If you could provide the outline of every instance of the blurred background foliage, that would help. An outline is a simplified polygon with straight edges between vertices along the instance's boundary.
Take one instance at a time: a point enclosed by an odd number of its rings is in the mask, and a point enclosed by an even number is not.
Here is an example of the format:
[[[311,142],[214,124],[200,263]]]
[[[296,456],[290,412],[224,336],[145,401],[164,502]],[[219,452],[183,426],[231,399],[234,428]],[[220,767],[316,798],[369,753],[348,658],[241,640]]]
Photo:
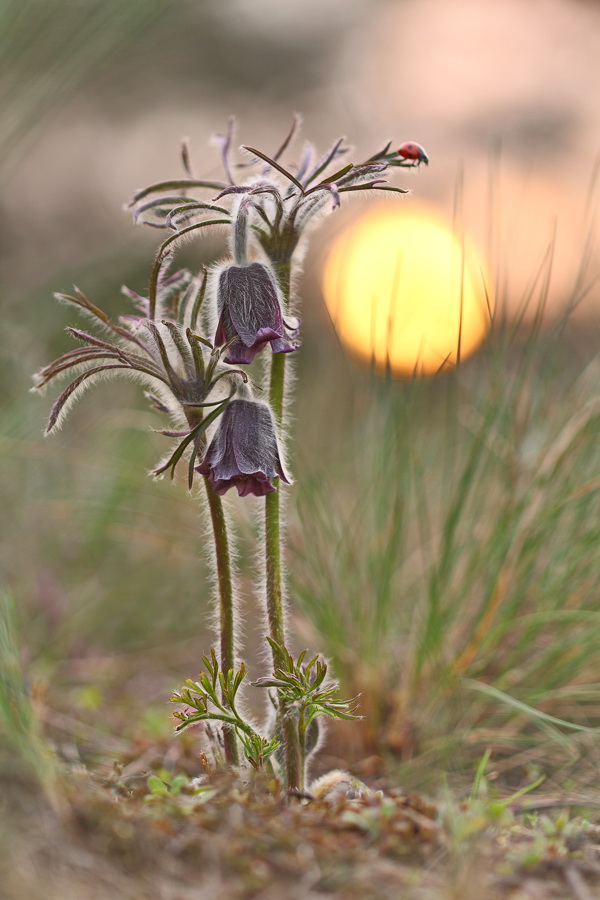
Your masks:
[[[122,282],[142,292],[158,236],[133,227],[121,208],[136,188],[177,173],[179,138],[189,134],[198,175],[216,177],[219,157],[208,141],[232,113],[240,116],[240,142],[275,148],[296,109],[304,114],[304,135],[322,146],[344,132],[365,155],[389,137],[422,141],[433,165],[398,181],[452,216],[459,167],[464,170],[464,218],[495,274],[498,320],[487,345],[459,370],[428,381],[400,382],[374,376],[343,354],[320,298],[319,277],[337,217],[315,235],[302,280],[304,339],[297,361],[298,393],[292,421],[294,474],[288,555],[296,640],[330,656],[346,692],[362,691],[364,724],[331,733],[329,754],[342,765],[387,753],[425,781],[439,767],[459,768],[491,745],[518,766],[539,766],[592,778],[599,764],[594,735],[560,726],[547,715],[598,728],[600,617],[597,317],[599,294],[595,280],[595,161],[600,145],[597,109],[598,5],[570,0],[482,5],[474,0],[307,0],[302,3],[178,0],[0,0],[0,88],[4,101],[0,139],[1,425],[2,588],[11,594],[21,642],[21,693],[32,691],[62,752],[83,759],[93,749],[115,755],[141,739],[169,735],[169,690],[193,672],[212,639],[206,624],[211,592],[202,548],[207,539],[199,510],[182,485],[151,481],[146,474],[165,448],[139,390],[124,383],[104,383],[79,404],[60,435],[41,441],[49,400],[27,394],[31,373],[67,347],[72,313],[54,302],[51,293],[78,285],[104,310],[123,311]],[[255,577],[255,504],[231,499],[242,548],[245,630],[252,645],[261,621],[247,596]],[[196,268],[225,252],[219,235],[187,247],[180,261]],[[511,697],[543,712],[541,717],[511,704]]]

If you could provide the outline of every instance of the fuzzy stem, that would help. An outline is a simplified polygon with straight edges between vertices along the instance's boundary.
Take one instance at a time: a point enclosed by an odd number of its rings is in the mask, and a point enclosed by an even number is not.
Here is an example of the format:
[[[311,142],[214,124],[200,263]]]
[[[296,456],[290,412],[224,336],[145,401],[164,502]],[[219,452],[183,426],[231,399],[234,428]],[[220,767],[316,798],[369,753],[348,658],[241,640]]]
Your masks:
[[[280,508],[280,485],[276,490],[265,497],[265,532],[266,588],[267,613],[271,638],[279,645],[285,646],[286,630],[282,580],[282,559],[281,546],[282,542]],[[304,790],[304,767],[300,745],[296,719],[293,715],[282,716],[282,722],[285,763],[286,785],[288,789]],[[285,389],[285,354],[281,353],[272,355],[269,399],[280,435],[282,430]],[[275,266],[276,275],[285,301],[285,306],[289,305],[291,270],[290,263]],[[280,664],[277,654],[273,651],[274,669]]]
[[[247,264],[247,231],[248,205],[245,197],[241,199],[234,221],[233,234],[233,250],[234,262],[236,266],[242,266]]]
[[[219,605],[220,664],[222,672],[226,673],[231,669],[235,669],[235,627],[233,578],[226,518],[221,498],[214,491],[205,477],[204,481],[211,518],[215,544]],[[236,734],[232,727],[223,731],[225,760],[229,766],[238,766],[240,761]],[[189,426],[193,428],[202,421],[202,414],[189,410],[186,415]]]
[[[211,517],[215,542],[219,600],[220,646],[220,670],[225,673],[235,668],[235,636],[233,583],[226,518],[221,499],[214,491],[205,478],[205,486]],[[225,729],[224,734],[224,744],[225,758],[228,765],[233,766],[239,765],[239,755],[236,735],[234,729]]]
[[[283,601],[281,552],[280,490],[279,484],[277,490],[265,496],[266,575],[267,585],[267,608],[271,638],[284,647],[286,638],[285,615]],[[269,398],[280,435],[283,415],[283,399],[285,375],[285,354],[275,354],[272,359],[270,391]]]
[[[206,477],[204,482],[215,542],[215,551],[217,566],[217,581],[219,592],[219,621],[220,661],[221,671],[225,674],[231,669],[235,669],[235,602],[233,586],[233,576],[227,529],[227,520],[221,498],[212,489]],[[227,765],[238,766],[240,762],[237,740],[235,732],[232,728],[223,731],[223,740]],[[190,410],[185,414],[189,425],[192,429],[202,421],[202,415]]]

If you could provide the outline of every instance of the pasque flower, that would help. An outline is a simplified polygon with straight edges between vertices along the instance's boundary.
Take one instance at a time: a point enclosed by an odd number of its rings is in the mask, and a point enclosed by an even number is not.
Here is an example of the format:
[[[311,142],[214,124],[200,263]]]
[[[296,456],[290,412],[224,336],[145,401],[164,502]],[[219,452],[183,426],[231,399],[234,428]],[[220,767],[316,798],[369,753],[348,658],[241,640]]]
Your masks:
[[[294,351],[299,320],[287,316],[295,274],[306,245],[306,234],[329,209],[338,209],[346,192],[404,190],[385,183],[390,169],[428,164],[427,153],[411,141],[392,151],[391,142],[359,164],[342,162],[350,148],[339,138],[322,157],[308,144],[291,171],[281,163],[299,124],[296,118],[289,132],[272,156],[245,145],[246,163],[232,160],[233,121],[220,141],[225,181],[196,179],[186,142],[181,149],[185,177],[162,181],[138,191],[131,202],[135,220],[171,232],[159,246],[151,269],[146,298],[126,288],[137,314],[112,320],[80,291],[57,295],[95,321],[99,334],[68,328],[79,343],[37,373],[37,389],[66,374],[73,376],[52,407],[47,431],[57,427],[73,400],[94,380],[124,374],[141,381],[153,391],[146,394],[152,405],[174,419],[173,429],[160,432],[179,441],[152,474],[174,473],[181,460],[187,461],[188,487],[192,489],[195,471],[201,474],[214,535],[220,652],[203,657],[207,670],[172,698],[192,708],[177,715],[181,727],[212,719],[221,730],[215,737],[216,754],[236,771],[242,762],[240,750],[253,768],[261,769],[282,743],[284,756],[284,786],[290,795],[303,793],[307,758],[314,748],[314,727],[316,717],[353,718],[351,702],[337,700],[325,666],[317,656],[305,664],[305,650],[295,662],[286,648],[281,507],[284,493],[276,490],[275,479],[291,483],[283,464],[277,438],[289,397],[290,379],[286,380],[285,356],[274,356],[268,369],[270,405],[253,399],[247,372],[231,364],[249,364],[268,343],[275,355]],[[236,578],[227,513],[219,495],[236,486],[239,495],[264,496],[264,594],[274,672],[255,683],[277,693],[277,728],[271,737],[262,737],[235,711],[235,696],[246,674],[243,663],[236,671],[237,639]],[[231,258],[209,277],[207,270],[195,276],[185,270],[169,274],[175,251],[192,235],[216,226],[227,228]],[[205,325],[217,321],[214,344],[206,336]],[[209,284],[216,309],[203,306]],[[211,191],[211,200],[196,196],[196,191]],[[216,430],[207,445],[206,437],[213,424]]]
[[[299,321],[292,317],[284,318],[275,276],[266,264],[254,262],[246,265],[230,265],[221,271],[218,279],[217,300],[219,319],[214,345],[221,346],[231,341],[224,358],[227,363],[243,364],[251,363],[257,353],[270,343],[274,353],[293,351],[297,346],[289,340],[288,333],[292,338],[297,332]]]
[[[279,453],[273,416],[269,407],[264,403],[243,399],[234,399],[229,404],[220,418],[218,427],[201,464],[195,470],[207,477],[209,483],[216,493],[221,495],[235,485],[240,496],[254,495],[263,496],[276,490],[271,480],[278,477],[289,484],[290,480],[285,472]]]

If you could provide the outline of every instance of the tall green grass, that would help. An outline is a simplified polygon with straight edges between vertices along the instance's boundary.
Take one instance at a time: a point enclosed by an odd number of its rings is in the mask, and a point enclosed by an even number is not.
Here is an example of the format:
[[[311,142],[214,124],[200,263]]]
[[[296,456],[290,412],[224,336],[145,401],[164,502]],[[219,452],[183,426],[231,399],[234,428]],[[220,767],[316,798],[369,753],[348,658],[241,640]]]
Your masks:
[[[542,315],[549,282],[541,277],[517,320],[496,322],[487,346],[461,368],[430,381],[395,382],[365,377],[354,379],[347,440],[336,441],[336,452],[304,458],[298,486],[298,527],[292,534],[291,571],[297,598],[348,691],[363,693],[363,750],[391,750],[404,760],[417,756],[426,766],[460,767],[489,747],[508,762],[541,764],[550,771],[568,763],[594,774],[599,760],[600,714],[600,358],[590,344],[590,322],[578,334],[567,313],[551,323]]]

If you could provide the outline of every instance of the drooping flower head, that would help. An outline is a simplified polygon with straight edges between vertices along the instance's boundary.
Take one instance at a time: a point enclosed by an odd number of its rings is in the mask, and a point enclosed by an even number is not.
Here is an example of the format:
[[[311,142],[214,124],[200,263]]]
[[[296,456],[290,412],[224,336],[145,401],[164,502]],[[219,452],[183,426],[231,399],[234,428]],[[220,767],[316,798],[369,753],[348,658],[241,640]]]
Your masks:
[[[195,470],[207,477],[209,483],[217,494],[222,495],[233,486],[237,487],[239,496],[255,495],[263,496],[276,490],[271,480],[278,477],[287,483],[291,483],[281,462],[273,416],[269,407],[263,403],[245,399],[234,399],[229,404],[220,418],[217,430],[200,465]]]
[[[215,338],[215,346],[221,346],[231,341],[224,358],[227,363],[242,364],[251,363],[257,353],[270,343],[273,353],[292,352],[297,346],[289,340],[288,333],[292,338],[297,332],[299,321],[291,316],[284,319],[279,291],[273,271],[264,263],[254,262],[247,265],[230,265],[223,269],[218,277],[217,300],[219,320]]]

